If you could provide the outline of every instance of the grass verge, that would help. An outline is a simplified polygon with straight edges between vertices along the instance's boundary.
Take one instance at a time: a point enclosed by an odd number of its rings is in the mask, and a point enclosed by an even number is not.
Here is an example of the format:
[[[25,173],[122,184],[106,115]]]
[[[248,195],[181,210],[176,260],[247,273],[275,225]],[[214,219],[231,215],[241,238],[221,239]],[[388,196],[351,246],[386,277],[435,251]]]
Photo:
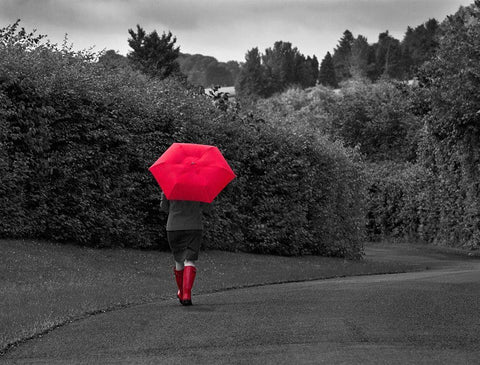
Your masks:
[[[173,275],[171,254],[166,252],[119,249],[96,249],[29,240],[0,240],[1,253],[0,264],[0,354],[10,347],[69,322],[97,313],[115,309],[174,297],[176,290]],[[311,256],[295,257],[286,257],[215,251],[201,251],[194,293],[205,293],[243,287],[274,283],[310,280],[346,276],[401,272],[418,269],[418,266],[392,262],[378,262],[370,260],[350,261],[342,259]]]

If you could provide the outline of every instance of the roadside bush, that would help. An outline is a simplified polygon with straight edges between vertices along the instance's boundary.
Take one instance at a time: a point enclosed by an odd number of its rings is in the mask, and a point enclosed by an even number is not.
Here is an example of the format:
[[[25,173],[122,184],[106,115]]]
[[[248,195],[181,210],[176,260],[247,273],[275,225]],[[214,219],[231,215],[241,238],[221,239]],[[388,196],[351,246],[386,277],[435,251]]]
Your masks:
[[[339,98],[332,90],[322,86],[318,86],[306,89],[292,88],[280,94],[275,95],[267,99],[259,99],[254,106],[258,115],[276,127],[281,128],[297,135],[325,135],[331,131],[331,113],[337,103]]]
[[[425,195],[425,186],[429,186],[433,183],[431,175],[418,164],[385,161],[385,162],[366,164],[366,173],[368,177],[367,222],[366,226],[368,238],[373,241],[386,238],[392,238],[415,240],[427,240],[432,228],[428,226],[428,220],[425,215],[425,211],[430,203],[429,196]]]
[[[13,41],[2,32],[4,41],[0,43],[0,158],[0,235],[4,237],[37,237],[100,247],[119,246],[168,249],[164,229],[166,216],[159,211],[160,189],[147,169],[172,142],[188,142],[213,144],[219,147],[238,176],[216,200],[207,220],[205,247],[288,255],[315,254],[355,257],[361,256],[363,184],[359,170],[342,147],[331,143],[290,135],[254,118],[217,110],[203,93],[173,79],[156,80],[126,68],[111,70],[94,61],[96,56],[87,52],[77,53],[45,44],[26,47],[24,43]]]
[[[222,226],[229,228],[221,231],[220,235],[233,234],[243,240],[233,239],[231,247],[257,253],[280,253],[285,255],[314,254],[348,257],[360,257],[362,250],[363,230],[364,186],[363,175],[342,146],[328,141],[296,136],[273,127],[267,123],[230,114],[230,118],[214,120],[209,126],[209,131],[200,139],[202,124],[188,124],[182,131],[181,140],[218,145],[238,176],[230,188],[221,195],[214,205],[228,207],[226,217],[242,217],[234,228],[230,219],[222,220]],[[208,231],[220,233],[212,229]],[[217,225],[217,220],[211,221]]]
[[[412,101],[414,91],[412,87],[399,82],[383,81],[373,84],[360,81],[353,81],[341,88],[340,97],[331,112],[331,128],[329,132],[333,137],[344,141],[347,146],[353,147],[357,146],[360,152],[365,155],[367,160],[373,162],[389,160],[394,161],[415,161],[419,133],[421,126],[421,117],[416,115]]]
[[[404,102],[400,97],[395,102],[379,103],[386,110],[400,111],[408,117],[406,125],[413,126],[416,138],[406,138],[418,146],[416,159],[407,158],[412,164],[384,162],[375,158],[378,163],[369,166],[370,185],[369,189],[367,227],[370,238],[388,236],[418,239],[435,244],[480,249],[480,134],[479,130],[480,86],[480,21],[480,0],[467,7],[461,7],[457,13],[449,17],[441,24],[439,34],[439,45],[435,56],[424,65],[418,74],[419,86],[412,88]],[[357,129],[339,131],[344,135],[369,135],[369,131],[358,129],[368,124],[367,101],[362,100],[361,94],[351,99],[355,117],[350,120],[362,121],[361,115],[366,117]],[[385,138],[381,142],[392,147],[391,152],[397,151],[399,159],[388,153],[376,157],[401,162],[403,156],[409,156],[407,147]],[[346,109],[339,108],[345,116],[340,119],[340,126],[356,126],[348,121],[348,104]],[[422,129],[416,129],[417,122],[410,112],[421,117]],[[377,134],[381,136],[382,129],[379,125]],[[376,108],[378,115],[382,115],[381,110]],[[378,145],[373,142],[370,147]]]
[[[7,158],[2,176],[6,181],[1,196],[6,200],[2,210],[2,234],[8,236],[32,236],[104,246],[116,245],[148,246],[160,231],[149,232],[153,227],[145,227],[139,218],[138,212],[148,217],[148,213],[138,209],[138,201],[135,197],[149,181],[144,178],[144,160],[138,144],[164,145],[169,133],[168,119],[155,108],[153,92],[149,92],[149,82],[144,76],[132,72],[106,73],[86,56],[70,54],[67,50],[59,50],[43,45],[27,52],[21,45],[8,44],[1,49],[1,96],[7,102],[2,104],[4,113],[2,140]],[[143,135],[150,130],[159,134],[155,141],[144,140]],[[155,127],[148,127],[155,122]]]
[[[389,237],[405,237],[418,239],[419,229],[420,189],[425,177],[423,170],[412,162],[408,163],[404,160],[414,160],[420,125],[417,109],[416,90],[407,88],[400,84],[393,84],[383,81],[377,85],[356,80],[344,85],[339,92],[320,86],[305,90],[292,89],[268,99],[258,101],[256,105],[260,114],[274,125],[297,135],[309,135],[315,138],[337,140],[337,144],[344,143],[351,148],[343,147],[344,153],[353,155],[353,161],[360,161],[359,153],[367,162],[357,162],[358,169],[363,170],[363,178],[368,190],[365,199],[365,212],[366,232],[368,239],[373,240]]]
[[[418,142],[422,125],[418,102],[418,90],[413,86],[398,82],[384,80],[374,84],[363,80],[353,80],[344,84],[341,90],[334,91],[323,86],[317,86],[305,90],[291,89],[267,99],[258,100],[255,106],[259,114],[275,125],[299,135],[327,135],[332,140],[342,141],[347,147],[356,148],[370,162],[387,161],[415,161]]]

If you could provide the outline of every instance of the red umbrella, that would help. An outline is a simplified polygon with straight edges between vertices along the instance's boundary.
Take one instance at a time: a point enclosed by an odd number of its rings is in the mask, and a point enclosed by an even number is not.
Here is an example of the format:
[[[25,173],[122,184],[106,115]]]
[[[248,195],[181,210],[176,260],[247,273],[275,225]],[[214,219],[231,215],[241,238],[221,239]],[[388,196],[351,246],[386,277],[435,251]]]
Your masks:
[[[183,200],[198,201],[210,203],[231,180],[236,176],[216,146],[183,143],[173,143],[149,169],[157,181],[168,200]]]

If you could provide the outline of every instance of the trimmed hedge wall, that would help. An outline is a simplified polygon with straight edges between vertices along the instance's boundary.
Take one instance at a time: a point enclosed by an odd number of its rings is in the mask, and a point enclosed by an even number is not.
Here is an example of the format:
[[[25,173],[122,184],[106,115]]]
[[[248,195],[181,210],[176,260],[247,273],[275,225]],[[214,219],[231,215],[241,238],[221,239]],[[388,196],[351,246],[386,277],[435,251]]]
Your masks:
[[[164,228],[166,216],[159,211],[160,189],[147,169],[172,142],[191,142],[218,145],[238,176],[216,199],[206,221],[205,247],[212,248],[287,255],[316,254],[358,258],[362,254],[364,177],[342,147],[326,141],[309,140],[280,131],[255,119],[219,111],[203,93],[174,80],[157,81],[129,69],[109,70],[94,62],[88,54],[75,54],[49,46],[26,47],[18,42],[4,42],[0,48],[0,237],[36,237],[99,247],[121,246],[168,249]]]
[[[372,241],[393,237],[402,240],[418,240],[439,245],[478,249],[479,245],[478,224],[478,216],[480,209],[479,196],[466,191],[466,187],[475,190],[464,174],[435,171],[428,167],[417,164],[403,164],[387,162],[385,163],[373,164],[368,167],[369,184],[367,204],[367,237]]]
[[[480,249],[480,75],[480,0],[467,7],[461,7],[456,14],[449,17],[442,23],[437,54],[426,63],[419,74],[419,86],[417,90],[417,105],[423,113],[423,126],[420,136],[417,165],[395,166],[375,170],[372,175],[379,192],[373,199],[369,209],[376,218],[370,221],[371,230],[398,235],[414,233],[417,238],[437,244],[466,248],[474,250]]]
[[[424,240],[428,241],[432,234],[431,222],[426,213],[429,197],[424,187],[432,185],[432,176],[418,164],[387,162],[382,163],[372,163],[367,165],[367,173],[369,183],[367,205],[367,234],[369,239],[373,241],[380,239],[391,237],[402,239]]]

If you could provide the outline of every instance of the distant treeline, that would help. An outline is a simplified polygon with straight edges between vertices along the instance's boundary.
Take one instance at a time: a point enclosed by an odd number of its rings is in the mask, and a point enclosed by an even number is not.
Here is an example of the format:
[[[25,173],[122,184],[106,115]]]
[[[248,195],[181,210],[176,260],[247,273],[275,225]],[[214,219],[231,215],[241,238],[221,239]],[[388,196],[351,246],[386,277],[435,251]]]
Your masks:
[[[388,31],[379,34],[378,41],[373,44],[369,44],[364,36],[359,35],[355,38],[349,30],[345,31],[332,55],[327,54],[322,62],[320,83],[327,85],[332,82],[334,87],[339,82],[347,80],[355,76],[365,77],[373,81],[385,76],[396,79],[408,79],[412,77],[421,65],[431,57],[438,46],[437,35],[439,28],[438,20],[431,19],[415,28],[408,27],[402,42],[389,35]],[[333,72],[328,64],[330,58],[333,65]]]
[[[306,59],[289,42],[276,42],[273,49],[267,49],[264,54],[259,53],[258,47],[248,51],[236,84],[236,93],[243,97],[268,97],[294,86],[304,87],[319,84],[336,88],[342,83],[353,78],[363,78],[375,81],[383,77],[405,80],[411,78],[422,64],[432,56],[438,46],[437,35],[439,24],[436,19],[431,19],[415,28],[408,27],[402,42],[396,39],[387,32],[380,33],[376,43],[370,44],[364,36],[359,35],[355,38],[349,30],[345,31],[333,53],[327,52],[320,64],[319,70],[316,57]]]
[[[187,79],[189,83],[201,86],[205,88],[215,86],[234,86],[240,72],[240,65],[237,61],[219,62],[216,58],[199,54],[192,55],[179,52],[175,60],[177,65],[179,74]],[[112,67],[123,67],[131,63],[129,58],[117,53],[113,50],[109,50],[100,57],[99,61]]]
[[[180,53],[180,54],[177,60],[180,66],[180,69],[183,74],[187,76],[188,81],[196,85],[200,85],[207,88],[215,85],[222,86],[233,86],[240,72],[240,65],[238,61],[219,62],[216,58],[199,54],[195,54],[193,55]]]
[[[320,63],[315,55],[306,57],[289,42],[279,41],[262,53],[256,48],[247,51],[244,62],[240,63],[236,61],[220,62],[216,58],[199,54],[192,54],[181,53],[179,47],[175,48],[176,38],[170,33],[159,36],[155,30],[148,35],[139,25],[136,32],[130,29],[128,42],[132,50],[127,56],[123,56],[112,50],[105,52],[100,58],[100,62],[115,67],[124,66],[132,62],[142,70],[151,69],[151,64],[138,61],[148,54],[164,56],[151,60],[164,69],[162,77],[174,73],[183,76],[192,84],[205,87],[220,86],[235,86],[238,94],[242,96],[267,97],[293,86],[308,87],[318,83],[327,86],[338,87],[341,82],[360,77],[375,81],[382,77],[397,79],[410,79],[422,64],[431,57],[438,45],[439,22],[433,18],[414,28],[408,27],[401,42],[390,35],[388,31],[379,34],[377,42],[370,44],[365,36],[359,35],[355,37],[348,29],[344,32],[333,52],[327,52]]]
[[[233,86],[240,72],[240,65],[237,61],[219,62],[216,58],[199,54],[192,55],[179,52],[175,62],[178,64],[180,73],[184,75],[191,84],[202,86],[206,88],[214,86]],[[105,54],[100,57],[100,62],[105,63],[114,67],[124,66],[129,63],[129,59],[125,56],[119,54],[112,50],[108,50]]]

